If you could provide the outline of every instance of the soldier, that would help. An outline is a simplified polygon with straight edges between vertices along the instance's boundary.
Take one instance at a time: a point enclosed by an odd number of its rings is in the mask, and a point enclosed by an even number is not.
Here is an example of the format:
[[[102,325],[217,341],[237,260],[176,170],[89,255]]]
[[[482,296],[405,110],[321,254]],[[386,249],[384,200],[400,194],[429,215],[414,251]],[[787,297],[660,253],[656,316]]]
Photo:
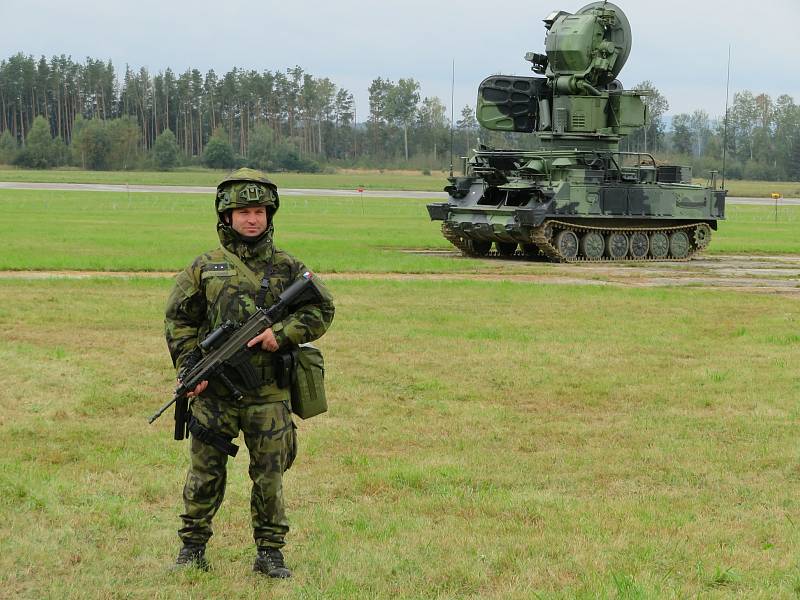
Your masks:
[[[291,577],[281,551],[289,528],[283,498],[283,472],[290,467],[297,453],[295,426],[291,418],[289,390],[277,386],[275,359],[282,349],[319,338],[333,320],[334,308],[329,292],[320,284],[321,300],[303,306],[249,342],[253,352],[249,360],[259,377],[249,388],[235,372],[228,374],[244,396],[237,402],[224,384],[214,379],[199,384],[192,393],[190,454],[191,462],[183,492],[185,511],[181,516],[183,526],[178,532],[183,544],[176,560],[176,567],[195,566],[206,570],[205,547],[212,534],[211,522],[222,501],[225,489],[227,459],[238,448],[230,443],[242,431],[250,455],[249,474],[252,481],[251,510],[253,532],[257,551],[253,571],[272,577]],[[262,172],[240,168],[218,184],[215,204],[218,217],[217,229],[221,246],[196,258],[190,266],[178,275],[166,307],[165,325],[167,344],[179,376],[199,359],[199,341],[225,321],[242,322],[259,307],[271,307],[280,293],[307,270],[300,261],[273,246],[273,219],[280,205],[276,186]]]

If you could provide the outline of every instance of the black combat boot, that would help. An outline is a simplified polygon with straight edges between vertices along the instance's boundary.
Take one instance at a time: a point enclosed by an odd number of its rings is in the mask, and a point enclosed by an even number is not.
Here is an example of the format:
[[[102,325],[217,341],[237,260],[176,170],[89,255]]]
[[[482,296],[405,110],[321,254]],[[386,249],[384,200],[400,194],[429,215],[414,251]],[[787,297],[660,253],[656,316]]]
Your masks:
[[[194,567],[204,571],[209,570],[209,565],[205,557],[205,544],[192,544],[184,543],[176,559],[174,569],[180,569]]]
[[[257,555],[252,571],[274,578],[287,578],[291,577],[291,572],[285,565],[284,558],[279,548],[258,548]]]

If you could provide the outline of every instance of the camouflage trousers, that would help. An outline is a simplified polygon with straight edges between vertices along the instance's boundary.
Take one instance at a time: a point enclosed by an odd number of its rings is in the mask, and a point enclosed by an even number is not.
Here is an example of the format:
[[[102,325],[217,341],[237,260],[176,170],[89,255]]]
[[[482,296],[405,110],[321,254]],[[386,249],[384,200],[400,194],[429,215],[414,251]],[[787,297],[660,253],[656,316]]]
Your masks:
[[[288,391],[275,388],[267,398],[255,399],[246,397],[239,402],[200,397],[193,402],[192,413],[201,425],[225,436],[236,438],[241,429],[250,457],[249,474],[253,484],[251,495],[251,516],[254,537],[257,547],[283,547],[289,527],[283,500],[283,474],[291,465],[297,453],[296,433],[289,409]],[[223,500],[226,483],[226,468],[228,455],[192,436],[190,444],[191,463],[183,492],[185,511],[180,517],[184,526],[177,532],[184,543],[204,545],[213,534],[211,523]]]

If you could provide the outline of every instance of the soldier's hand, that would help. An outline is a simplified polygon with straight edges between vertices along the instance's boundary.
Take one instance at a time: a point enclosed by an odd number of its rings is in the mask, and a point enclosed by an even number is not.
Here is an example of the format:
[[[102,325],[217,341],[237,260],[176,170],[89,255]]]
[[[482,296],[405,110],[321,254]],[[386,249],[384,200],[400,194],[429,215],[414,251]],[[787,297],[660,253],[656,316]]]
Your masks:
[[[197,385],[194,390],[187,393],[187,397],[192,398],[199,396],[208,386],[208,381],[204,380]],[[178,378],[178,384],[181,385],[181,380]]]
[[[248,342],[247,345],[250,348],[259,344],[263,350],[270,352],[275,352],[279,347],[271,327],[269,328]]]

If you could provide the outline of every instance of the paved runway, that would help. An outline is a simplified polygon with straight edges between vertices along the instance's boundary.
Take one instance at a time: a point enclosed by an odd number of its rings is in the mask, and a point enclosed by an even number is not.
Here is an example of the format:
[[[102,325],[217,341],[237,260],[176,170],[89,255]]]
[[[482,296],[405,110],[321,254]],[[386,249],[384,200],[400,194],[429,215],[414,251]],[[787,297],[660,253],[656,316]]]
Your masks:
[[[216,189],[211,187],[191,186],[124,185],[114,184],[49,183],[5,182],[0,182],[0,189],[111,192],[212,194]],[[444,192],[365,190],[362,196],[376,198],[408,198],[438,200],[443,201],[449,196]],[[278,191],[284,196],[319,196],[360,197],[361,193],[356,190],[334,189],[296,189],[282,188]],[[726,204],[759,205],[765,205],[772,206],[776,203],[771,198],[742,198],[730,197],[726,199]],[[784,206],[800,206],[800,199],[788,198],[781,198],[778,204]]]

